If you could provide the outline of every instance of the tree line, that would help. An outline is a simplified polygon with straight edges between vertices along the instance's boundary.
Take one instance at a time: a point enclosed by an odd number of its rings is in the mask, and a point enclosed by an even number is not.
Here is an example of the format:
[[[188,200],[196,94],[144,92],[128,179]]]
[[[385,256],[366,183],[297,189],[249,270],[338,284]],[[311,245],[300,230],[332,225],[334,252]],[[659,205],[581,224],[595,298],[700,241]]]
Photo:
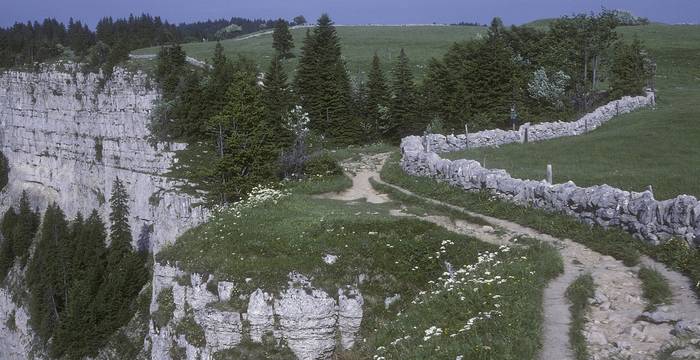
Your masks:
[[[79,212],[73,221],[68,221],[58,205],[50,204],[45,211],[41,220],[38,212],[31,209],[27,195],[23,193],[17,211],[12,207],[4,214],[0,228],[3,240],[0,249],[0,274],[4,280],[10,268],[17,263],[26,270],[26,281],[30,324],[52,358],[80,359],[89,356],[94,356],[114,332],[128,322],[135,312],[134,301],[148,279],[148,270],[146,266],[147,248],[133,249],[131,231],[128,221],[128,196],[123,183],[118,178],[114,183],[110,204],[111,208],[109,232],[95,209],[86,219]],[[31,256],[29,250],[34,242],[35,246]]]
[[[79,20],[70,19],[67,25],[50,17],[40,22],[16,23],[12,26],[5,28],[0,27],[0,68],[7,68],[49,61],[63,56],[88,65],[87,71],[96,71],[101,69],[109,74],[114,66],[128,58],[129,52],[140,48],[192,41],[213,40],[221,40],[273,27],[281,20],[259,19],[251,19],[236,17],[230,19],[210,20],[191,23],[172,24],[155,15],[143,14],[138,16],[134,15],[124,18],[105,17],[99,20],[93,31],[84,23]],[[307,22],[303,16],[296,16],[292,22],[283,21],[287,25],[301,25]]]

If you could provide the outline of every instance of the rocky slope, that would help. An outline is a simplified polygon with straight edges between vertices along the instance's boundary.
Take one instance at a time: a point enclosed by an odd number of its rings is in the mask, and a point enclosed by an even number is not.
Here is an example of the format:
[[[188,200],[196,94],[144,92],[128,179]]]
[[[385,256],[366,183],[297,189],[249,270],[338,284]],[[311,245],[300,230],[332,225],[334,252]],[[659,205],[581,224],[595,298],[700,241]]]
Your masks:
[[[103,82],[98,74],[83,74],[71,63],[46,66],[35,72],[8,71],[0,74],[0,149],[9,162],[9,184],[0,194],[0,210],[4,211],[11,204],[16,203],[24,190],[28,192],[34,205],[42,209],[50,202],[58,203],[69,218],[97,209],[106,221],[109,213],[109,199],[113,182],[118,177],[124,182],[130,195],[130,222],[135,240],[146,235],[151,251],[156,252],[167,243],[173,242],[181,232],[207,219],[207,211],[197,205],[198,199],[175,192],[175,182],[163,176],[174,160],[174,150],[181,148],[180,144],[160,144],[154,147],[148,141],[148,120],[158,94],[144,74],[117,69],[109,81]],[[6,289],[0,289],[0,351],[5,359],[25,359],[30,348],[31,333],[26,324],[26,310],[22,307],[17,307]],[[7,329],[7,320],[14,315],[17,330]],[[15,275],[21,278],[21,269],[15,269]]]

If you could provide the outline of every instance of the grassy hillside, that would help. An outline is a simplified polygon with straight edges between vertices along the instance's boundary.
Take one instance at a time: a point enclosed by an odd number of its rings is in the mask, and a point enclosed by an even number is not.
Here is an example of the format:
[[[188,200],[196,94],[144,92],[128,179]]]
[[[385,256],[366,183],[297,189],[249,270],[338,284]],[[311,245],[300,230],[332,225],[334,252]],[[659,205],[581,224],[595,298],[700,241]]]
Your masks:
[[[339,26],[337,30],[343,47],[343,54],[347,62],[348,69],[354,78],[369,70],[373,55],[375,51],[383,61],[384,68],[388,71],[400,52],[400,48],[405,48],[417,77],[422,77],[424,67],[432,57],[441,57],[453,43],[474,38],[478,34],[487,32],[485,27],[450,26]],[[271,33],[267,31],[258,33],[239,39],[230,39],[221,42],[228,56],[242,55],[255,59],[262,69],[266,69],[273,54]],[[183,47],[189,56],[202,60],[208,60],[213,53],[216,42],[185,43]],[[294,54],[299,55],[307,28],[294,28],[292,32],[295,44]],[[133,54],[156,54],[159,48],[148,48],[134,51]],[[286,66],[291,73],[296,66],[298,59],[291,59]]]
[[[657,110],[645,110],[623,116],[609,123],[592,133],[579,137],[557,139],[545,142],[522,145],[516,144],[494,149],[486,149],[450,154],[450,159],[467,157],[486,162],[486,167],[506,169],[519,178],[544,179],[546,164],[553,164],[555,181],[560,182],[571,180],[583,186],[605,183],[629,190],[644,190],[649,184],[654,187],[655,196],[660,199],[670,198],[683,193],[700,196],[700,146],[698,142],[700,135],[700,26],[677,26],[654,24],[649,26],[626,27],[619,29],[626,40],[637,37],[643,41],[658,64],[656,83],[659,96]]]

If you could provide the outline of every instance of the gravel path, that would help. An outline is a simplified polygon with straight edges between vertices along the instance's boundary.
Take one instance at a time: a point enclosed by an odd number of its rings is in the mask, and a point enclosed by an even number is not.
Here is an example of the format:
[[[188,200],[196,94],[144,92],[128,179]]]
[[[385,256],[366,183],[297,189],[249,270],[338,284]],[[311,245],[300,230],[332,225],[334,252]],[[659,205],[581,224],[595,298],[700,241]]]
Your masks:
[[[451,231],[471,236],[495,244],[514,244],[509,240],[523,236],[549,243],[558,249],[564,261],[564,273],[549,283],[544,292],[543,304],[544,310],[542,360],[560,360],[575,359],[570,347],[568,334],[571,320],[566,292],[567,288],[580,274],[591,273],[596,284],[596,293],[588,314],[585,335],[587,339],[589,352],[593,359],[655,359],[662,348],[671,344],[682,350],[673,353],[672,359],[700,359],[700,349],[688,343],[700,344],[700,306],[688,278],[647,257],[641,258],[641,265],[655,269],[661,273],[668,281],[673,293],[673,304],[659,307],[655,313],[643,319],[645,304],[642,296],[641,283],[637,275],[640,266],[628,267],[611,257],[597,253],[578,243],[567,239],[559,239],[512,222],[475,213],[459,207],[415,194],[407,190],[380,180],[379,172],[389,154],[380,154],[342,163],[354,185],[344,192],[322,195],[318,197],[350,201],[364,199],[371,203],[382,203],[390,201],[388,196],[377,191],[371,186],[370,179],[405,194],[433,204],[443,206],[486,221],[493,226],[476,225],[464,220],[436,215],[417,215],[404,212],[405,208],[393,210],[392,215],[413,217],[439,225]],[[681,320],[698,326],[698,333],[693,334],[694,341],[681,340],[672,334],[673,325]]]

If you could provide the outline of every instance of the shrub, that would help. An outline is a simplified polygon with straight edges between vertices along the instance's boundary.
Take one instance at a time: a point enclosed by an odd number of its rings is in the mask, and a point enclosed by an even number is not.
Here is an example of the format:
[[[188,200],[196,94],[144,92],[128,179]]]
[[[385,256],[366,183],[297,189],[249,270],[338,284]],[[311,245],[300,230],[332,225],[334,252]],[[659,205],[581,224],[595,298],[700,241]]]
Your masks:
[[[0,153],[0,192],[7,185],[8,181],[9,169],[9,165],[7,159],[1,151]]]
[[[160,291],[157,297],[158,308],[152,315],[153,320],[156,327],[159,328],[165,327],[172,319],[175,308],[173,292],[172,288],[168,288]]]
[[[314,176],[318,175],[322,176],[333,175],[341,175],[343,172],[343,170],[337,162],[327,153],[322,154],[313,156],[305,163],[305,174],[308,176]]]
[[[203,348],[206,344],[206,338],[204,330],[195,320],[191,309],[188,309],[185,317],[180,321],[176,327],[176,333],[179,335],[184,335],[188,343],[194,346],[199,348]]]

